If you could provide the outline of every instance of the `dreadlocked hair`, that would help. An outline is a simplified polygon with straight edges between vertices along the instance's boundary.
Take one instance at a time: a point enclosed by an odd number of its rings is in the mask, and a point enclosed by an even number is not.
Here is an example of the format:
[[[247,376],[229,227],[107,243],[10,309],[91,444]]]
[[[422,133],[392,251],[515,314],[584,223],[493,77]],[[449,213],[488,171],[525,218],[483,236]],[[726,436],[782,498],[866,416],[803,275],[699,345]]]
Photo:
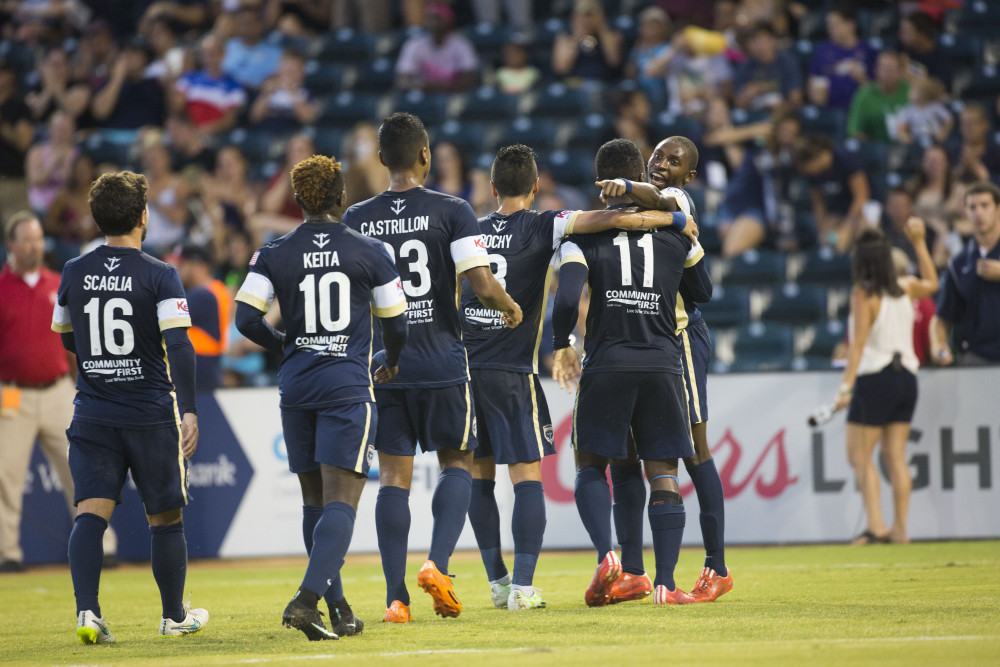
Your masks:
[[[338,198],[344,191],[344,179],[340,163],[329,157],[320,155],[312,155],[294,166],[291,172],[291,181],[297,200],[307,214],[319,214],[334,208]]]

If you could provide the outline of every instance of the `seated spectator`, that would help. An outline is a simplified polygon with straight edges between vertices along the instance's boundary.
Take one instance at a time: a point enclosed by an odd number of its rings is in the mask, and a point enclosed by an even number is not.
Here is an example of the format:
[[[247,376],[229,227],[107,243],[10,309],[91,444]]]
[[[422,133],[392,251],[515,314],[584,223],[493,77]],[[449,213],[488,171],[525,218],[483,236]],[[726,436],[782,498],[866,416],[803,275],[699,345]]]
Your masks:
[[[817,231],[818,240],[821,245],[835,248],[840,253],[846,252],[851,246],[856,235],[862,230],[865,223],[862,213],[864,205],[870,199],[870,186],[860,156],[836,147],[825,137],[816,137],[811,139],[803,138],[798,141],[793,150],[793,164],[809,181],[813,215]]]
[[[907,220],[915,215],[916,209],[912,194],[906,188],[896,187],[890,189],[887,195],[881,223],[881,227],[891,245],[900,250],[907,259],[907,269],[917,269],[917,257],[912,245],[908,240],[905,232]],[[944,266],[948,258],[943,236],[931,225],[926,225],[926,237],[927,246],[937,266]]]
[[[657,138],[650,136],[649,126],[652,113],[652,107],[649,100],[643,90],[637,89],[619,91],[616,95],[616,116],[612,126],[602,139],[602,143],[615,138],[625,138],[637,144],[646,161],[651,154]]]
[[[302,56],[292,51],[285,51],[282,56],[276,73],[265,81],[249,112],[249,120],[255,127],[275,133],[292,133],[314,122],[319,110],[318,106],[304,86],[305,74],[305,62]]]
[[[146,77],[160,80],[163,85],[167,86],[172,84],[182,73],[188,69],[186,65],[187,51],[179,42],[170,22],[163,18],[158,18],[150,22],[148,30],[148,40],[153,53],[152,61],[146,69]]]
[[[992,133],[986,109],[980,103],[966,103],[959,116],[959,127],[960,141],[950,155],[951,161],[954,165],[953,174],[958,181],[965,183],[976,181],[1000,181],[1000,147],[992,138]]]
[[[496,70],[497,85],[504,94],[520,94],[528,91],[536,84],[541,77],[541,71],[529,63],[528,43],[526,37],[516,32],[503,47],[503,65]]]
[[[231,129],[237,123],[239,111],[246,104],[246,93],[238,83],[222,71],[221,66],[223,53],[222,45],[217,37],[210,33],[201,39],[199,54],[203,69],[186,73],[179,78],[174,87],[173,108],[178,111],[183,111],[202,132],[212,134]]]
[[[34,130],[31,113],[19,94],[17,72],[10,66],[0,59],[0,220],[8,220],[14,213],[28,208],[28,201],[25,175],[26,153],[32,142]]]
[[[781,106],[797,107],[802,104],[803,98],[802,76],[794,56],[786,52],[778,50],[774,28],[768,22],[760,22],[754,26],[748,40],[748,59],[737,67],[734,79],[735,106],[752,110],[769,110]]]
[[[344,176],[348,205],[364,201],[387,190],[389,186],[389,172],[379,160],[378,151],[377,128],[369,122],[363,120],[354,127],[344,143],[344,154],[346,161]]]
[[[665,91],[663,75],[651,76],[649,65],[666,54],[672,49],[669,40],[672,27],[669,15],[659,7],[649,7],[640,13],[638,19],[638,36],[625,67],[625,77],[636,80],[640,87],[655,99],[661,99]]]
[[[873,77],[876,54],[866,41],[859,39],[857,29],[857,20],[855,12],[849,5],[842,5],[827,13],[826,24],[829,40],[816,46],[809,67],[810,82],[809,89],[809,102],[817,106],[827,106],[845,111],[849,109],[852,97],[860,86],[866,83]]]
[[[928,227],[936,232],[944,239],[947,235],[950,249],[957,253],[961,247],[961,241],[957,238],[950,238],[953,231],[965,231],[964,237],[971,234],[971,230],[963,229],[965,187],[953,179],[951,167],[946,151],[939,145],[932,145],[925,149],[918,172],[909,183],[908,187],[915,202],[915,215],[924,219]]]
[[[216,150],[207,144],[205,136],[193,125],[189,117],[183,114],[173,114],[168,118],[165,126],[166,134],[164,138],[171,155],[171,169],[175,172],[184,174],[187,180],[195,180],[203,173],[209,173],[215,171],[216,157]]]
[[[570,77],[614,83],[619,77],[624,58],[624,39],[622,34],[608,25],[600,0],[576,0],[570,19],[571,33],[562,33],[557,35],[553,44],[552,69],[557,76]]]
[[[429,92],[461,92],[474,86],[479,65],[474,46],[469,40],[454,29],[454,11],[447,4],[435,2],[426,5],[424,31],[409,38],[403,45],[396,65],[397,83],[401,88],[423,90]]]
[[[226,42],[222,68],[223,72],[245,88],[254,91],[260,88],[263,82],[277,71],[282,55],[281,47],[262,41],[264,29],[261,19],[259,6],[253,5],[242,5],[234,13],[235,35]]]
[[[944,365],[955,363],[965,366],[974,366],[1000,363],[1000,218],[1000,189],[992,183],[980,182],[970,186],[966,192],[964,202],[968,218],[972,221],[973,237],[959,254],[953,259],[944,273],[938,298],[936,314],[931,325],[931,349],[934,363]],[[954,331],[954,347],[947,341]]]
[[[165,120],[166,112],[165,94],[161,85],[156,79],[145,78],[145,72],[151,53],[148,45],[142,37],[136,37],[125,45],[113,65],[110,78],[104,85],[96,90],[92,101],[91,110],[98,127],[114,130],[131,131],[122,133],[120,142],[130,143],[137,137],[137,130],[146,126],[161,126]]]
[[[38,123],[46,123],[56,110],[66,112],[75,120],[80,119],[88,109],[91,95],[90,87],[85,81],[71,78],[70,71],[69,58],[66,51],[60,47],[53,47],[46,54],[38,68],[39,81],[26,95],[24,101],[31,110],[34,121]]]
[[[302,222],[303,216],[302,209],[295,200],[290,178],[292,168],[299,162],[315,154],[316,148],[313,141],[307,134],[299,133],[292,136],[288,142],[285,164],[271,177],[261,198],[258,213],[251,218],[251,227],[254,247],[260,247],[264,243],[293,230]]]
[[[78,154],[73,161],[69,176],[65,184],[58,192],[44,219],[44,226],[46,235],[54,238],[56,246],[53,253],[56,266],[60,266],[73,257],[79,255],[81,246],[99,237],[100,233],[92,217],[89,202],[89,190],[97,176],[96,167],[92,159],[85,154]]]
[[[218,151],[215,171],[200,181],[203,205],[212,222],[217,252],[221,254],[230,230],[248,230],[250,218],[257,212],[258,206],[257,196],[247,179],[247,162],[237,146],[228,145]]]
[[[699,116],[704,113],[709,101],[717,97],[729,98],[733,84],[733,69],[722,49],[713,48],[703,49],[700,39],[693,38],[693,27],[682,31],[675,32],[670,49],[657,58],[650,60],[646,68],[646,74],[652,77],[665,76],[668,93],[668,110],[675,115],[690,115]]]
[[[163,256],[184,239],[188,220],[187,200],[189,193],[187,185],[180,177],[171,171],[169,152],[163,144],[158,142],[151,142],[144,150],[142,156],[142,173],[147,177],[148,223],[147,233],[143,245],[143,249],[157,256]]]
[[[879,54],[876,64],[875,80],[860,87],[852,98],[847,126],[848,135],[863,141],[890,142],[897,138],[896,114],[908,103],[909,85],[903,75],[903,66],[900,54],[892,51],[884,51]]]
[[[736,127],[732,121],[730,106],[724,98],[717,97],[710,100],[704,116],[704,133],[700,155],[699,177],[705,182],[709,193],[715,195],[716,200],[725,193],[729,179],[744,162],[747,141],[766,139],[771,130],[772,124],[770,120]],[[709,208],[714,210],[714,201],[708,201]]]
[[[49,140],[34,145],[27,153],[25,168],[27,179],[29,203],[33,211],[43,220],[57,194],[67,181],[74,161],[78,153],[74,139],[75,127],[73,119],[68,113],[59,111],[52,115],[48,124]]]
[[[898,134],[900,142],[906,144],[915,143],[926,146],[932,143],[943,143],[948,137],[954,125],[954,120],[950,111],[943,102],[944,90],[940,82],[932,78],[922,78],[911,82],[908,96],[909,104],[902,108],[898,115]]]
[[[951,66],[947,57],[938,46],[936,39],[937,30],[934,21],[927,13],[917,11],[901,18],[898,33],[900,50],[905,57],[909,77],[911,81],[918,78],[932,77],[941,81],[946,90],[951,90]]]
[[[462,153],[450,142],[439,142],[434,146],[431,166],[433,173],[432,182],[428,185],[429,189],[456,197],[471,202],[472,186]]]

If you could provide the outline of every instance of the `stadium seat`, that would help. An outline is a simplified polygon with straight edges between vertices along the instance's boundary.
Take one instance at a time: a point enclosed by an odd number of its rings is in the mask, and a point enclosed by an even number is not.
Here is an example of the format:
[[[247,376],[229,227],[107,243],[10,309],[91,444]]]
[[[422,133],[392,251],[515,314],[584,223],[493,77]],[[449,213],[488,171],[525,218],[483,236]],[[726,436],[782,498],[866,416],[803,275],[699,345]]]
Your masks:
[[[952,67],[952,73],[980,66],[982,62],[984,40],[992,39],[997,28],[984,24],[966,29],[958,36],[945,33],[940,36],[938,40],[941,56],[949,61]]]
[[[465,96],[463,108],[458,115],[459,119],[464,121],[505,122],[511,120],[517,115],[519,96],[501,93],[497,89],[484,85],[474,92]]]
[[[806,255],[804,266],[796,279],[799,283],[833,286],[841,286],[851,283],[851,261],[848,255],[837,255],[832,249],[824,247],[810,252]]]
[[[334,156],[340,159],[341,157],[343,141],[346,132],[339,128],[318,128],[313,133],[313,137],[318,153],[329,156]]]
[[[350,28],[342,28],[325,38],[321,43],[315,57],[325,62],[350,63],[362,63],[370,60],[375,57],[375,38],[373,34],[356,31]]]
[[[587,112],[590,106],[588,94],[583,89],[569,88],[561,82],[554,82],[538,93],[532,105],[530,116],[537,118],[550,118],[567,119],[577,117]]]
[[[824,319],[827,313],[827,290],[823,287],[807,285],[801,286],[795,283],[786,283],[783,287],[772,292],[770,302],[762,315],[762,320],[769,322],[776,322],[797,325],[809,324]]]
[[[238,127],[229,133],[227,138],[228,142],[239,147],[244,157],[251,162],[265,161],[272,157],[272,146],[282,138],[270,132],[262,130],[248,129]]]
[[[303,85],[313,97],[340,92],[343,81],[343,66],[323,62],[316,60],[309,60],[305,66],[306,77]]]
[[[481,22],[464,31],[466,36],[475,46],[478,55],[481,60],[488,63],[499,61],[504,46],[514,31],[512,27],[504,25],[499,25],[487,22]]]
[[[551,150],[554,146],[557,123],[551,120],[536,120],[526,117],[519,117],[510,124],[503,127],[503,131],[494,142],[494,150],[506,145],[521,143],[531,147],[540,152]]]
[[[697,305],[710,328],[721,327],[729,327],[746,325],[750,319],[750,295],[749,290],[738,287],[725,288],[720,286],[714,288],[711,302]]]
[[[885,194],[885,177],[888,171],[888,149],[886,145],[880,142],[872,141],[861,142],[851,137],[842,144],[847,151],[855,153],[861,158],[871,189],[870,199],[884,200]]]
[[[376,110],[379,98],[373,95],[356,94],[349,92],[342,92],[334,96],[328,97],[323,105],[318,121],[319,125],[341,127],[349,127],[362,120],[372,121],[376,116]]]
[[[431,141],[432,145],[443,141],[451,143],[457,147],[465,156],[477,154],[484,148],[489,130],[489,126],[483,123],[449,120],[444,123],[432,133]]]
[[[971,76],[967,84],[962,88],[961,95],[963,100],[995,100],[1000,92],[1000,76],[995,66],[987,65],[974,72]]]
[[[720,233],[717,224],[708,222],[708,214],[701,214],[699,222],[699,242],[707,254],[716,254],[721,252],[722,244]]]
[[[703,131],[702,125],[697,119],[686,116],[676,115],[669,112],[662,112],[655,119],[653,123],[653,131],[657,142],[668,137],[677,135],[687,137],[697,144],[701,142]]]
[[[547,155],[547,164],[557,182],[563,184],[580,187],[592,186],[594,177],[593,164],[593,153],[571,152],[556,150]]]
[[[837,142],[843,141],[846,130],[846,116],[842,110],[826,107],[817,107],[809,105],[802,108],[801,113],[804,134],[821,134]]]
[[[758,322],[737,329],[734,345],[734,362],[730,369],[734,371],[773,370],[786,370],[791,368],[794,349],[794,336],[792,327],[780,324],[766,324]]]
[[[613,119],[598,113],[591,113],[580,119],[569,135],[566,145],[567,150],[589,151],[594,154],[600,146],[603,138],[613,131]]]
[[[393,61],[388,58],[378,58],[363,64],[358,68],[356,77],[351,89],[357,93],[381,94],[390,91],[395,83],[395,70]]]
[[[770,114],[766,111],[748,111],[740,108],[736,108],[731,111],[731,120],[736,125],[745,125],[765,121],[770,118]]]
[[[778,285],[784,283],[786,278],[786,257],[778,252],[750,250],[737,257],[730,259],[722,283],[727,286],[742,286],[753,287]]]
[[[806,357],[821,358],[829,360],[835,347],[846,339],[846,326],[844,321],[835,319],[816,325],[813,330],[813,340],[806,352]]]
[[[409,112],[419,117],[426,126],[437,126],[446,120],[450,96],[439,93],[427,93],[417,90],[411,90],[394,95],[391,101],[390,112]]]

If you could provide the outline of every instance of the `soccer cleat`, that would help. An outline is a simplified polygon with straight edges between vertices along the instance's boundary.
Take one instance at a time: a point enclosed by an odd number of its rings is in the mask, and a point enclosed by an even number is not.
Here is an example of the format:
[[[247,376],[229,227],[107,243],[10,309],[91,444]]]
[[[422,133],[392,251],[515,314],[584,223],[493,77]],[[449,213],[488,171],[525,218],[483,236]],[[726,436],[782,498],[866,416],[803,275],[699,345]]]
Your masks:
[[[382,621],[392,623],[406,623],[411,621],[412,617],[410,613],[409,607],[396,599],[386,610],[385,614]]]
[[[511,595],[511,586],[508,584],[504,584],[495,582],[491,582],[491,598],[493,603],[496,608],[501,609],[508,607],[508,600]]]
[[[78,616],[78,624],[76,630],[76,634],[80,642],[84,644],[96,644],[111,643],[115,642],[115,637],[110,631],[107,622],[96,616],[92,611],[86,610],[80,612]]]
[[[159,636],[178,636],[194,634],[202,630],[209,620],[209,612],[203,608],[191,609],[189,603],[184,605],[185,616],[184,620],[178,623],[169,618],[162,618],[159,630]]]
[[[733,586],[732,572],[728,571],[726,577],[719,576],[713,569],[705,567],[690,594],[695,602],[709,602],[713,601],[732,590]]]
[[[354,615],[352,610],[346,599],[338,602],[334,605],[329,606],[329,615],[332,631],[339,636],[352,636],[362,634],[364,626],[363,621]]]
[[[613,604],[630,601],[646,599],[653,591],[652,583],[647,574],[635,575],[627,573],[623,573],[619,579],[615,581],[610,590],[608,604]]]
[[[528,596],[521,590],[512,589],[507,602],[507,608],[512,611],[528,609],[545,609],[546,603],[540,594],[540,589],[535,588],[532,595]]]
[[[427,560],[418,574],[418,585],[426,592],[431,595],[434,601],[434,609],[437,614],[443,617],[458,617],[462,610],[462,606],[454,592],[450,577],[441,573],[432,560]]]
[[[621,563],[615,551],[611,549],[598,566],[593,579],[585,593],[585,603],[590,607],[603,606],[609,603],[609,595],[613,585],[622,574],[622,568]]]
[[[657,605],[677,605],[694,603],[695,599],[690,595],[677,588],[670,592],[664,585],[660,585],[655,588],[653,596],[653,603]]]
[[[332,640],[338,640],[339,636],[335,633],[328,630],[322,620],[322,614],[318,609],[310,608],[295,597],[286,607],[282,616],[282,623],[285,627],[298,629],[304,633],[309,641]]]

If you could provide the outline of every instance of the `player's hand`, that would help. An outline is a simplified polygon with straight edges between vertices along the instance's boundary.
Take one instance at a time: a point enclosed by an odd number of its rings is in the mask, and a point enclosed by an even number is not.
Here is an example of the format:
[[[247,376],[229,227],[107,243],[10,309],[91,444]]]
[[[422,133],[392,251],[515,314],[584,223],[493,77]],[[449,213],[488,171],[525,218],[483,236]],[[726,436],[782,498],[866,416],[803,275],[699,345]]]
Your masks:
[[[513,304],[513,310],[502,313],[502,319],[507,327],[513,329],[520,325],[523,319],[523,315],[521,307],[515,302]]]
[[[699,228],[692,215],[686,215],[686,224],[682,232],[684,235],[689,237],[693,243],[697,243],[697,239],[699,235]]]
[[[627,194],[627,187],[623,179],[606,180],[596,181],[595,183],[601,190],[600,199],[605,202],[612,198],[623,197]]]
[[[834,411],[836,412],[844,409],[848,407],[851,401],[852,394],[839,393],[834,403]]]
[[[982,278],[991,281],[1000,281],[1000,260],[986,259],[979,259],[977,262],[976,269],[977,275]]]
[[[398,374],[399,369],[398,365],[389,367],[387,366],[381,366],[374,372],[374,382],[381,384],[387,384],[392,382]]]
[[[932,361],[935,365],[942,366],[948,366],[954,364],[954,358],[949,346],[946,343],[939,346],[932,345],[931,353]]]
[[[181,426],[182,445],[182,452],[186,460],[190,459],[195,452],[198,443],[199,433],[197,414],[189,412],[183,415]]]
[[[581,374],[581,369],[578,355],[574,347],[567,347],[554,351],[552,376],[559,384],[560,388],[565,390],[569,393],[573,393],[578,387],[578,380]]]
[[[923,243],[926,236],[926,226],[923,220],[915,216],[911,216],[906,223],[904,232],[911,244],[916,245]]]

